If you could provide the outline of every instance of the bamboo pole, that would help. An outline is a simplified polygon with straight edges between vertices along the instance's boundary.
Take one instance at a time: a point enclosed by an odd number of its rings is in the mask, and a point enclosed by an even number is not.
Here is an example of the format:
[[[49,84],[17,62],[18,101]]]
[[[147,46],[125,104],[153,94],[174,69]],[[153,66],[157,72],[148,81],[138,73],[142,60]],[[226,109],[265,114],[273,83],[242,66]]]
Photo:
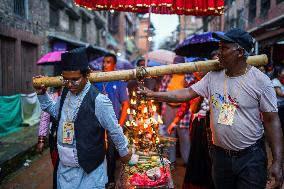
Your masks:
[[[169,74],[190,73],[202,71],[204,72],[217,70],[222,69],[219,65],[219,61],[215,60],[207,60],[209,61],[188,62],[190,63],[175,64],[162,66],[152,67],[146,67],[141,77],[146,77],[161,76]],[[89,77],[90,82],[100,82],[120,80],[131,80],[136,79],[138,74],[142,74],[135,69],[130,69],[132,70],[127,70],[107,72],[101,72],[91,73]],[[63,84],[62,80],[63,80],[62,76],[58,76],[56,77],[51,77],[33,78],[33,86],[38,87],[44,85],[47,87],[51,87],[62,86]],[[268,64],[268,59],[266,55],[262,54],[263,55],[249,56],[247,60],[247,63],[254,66],[260,66]]]

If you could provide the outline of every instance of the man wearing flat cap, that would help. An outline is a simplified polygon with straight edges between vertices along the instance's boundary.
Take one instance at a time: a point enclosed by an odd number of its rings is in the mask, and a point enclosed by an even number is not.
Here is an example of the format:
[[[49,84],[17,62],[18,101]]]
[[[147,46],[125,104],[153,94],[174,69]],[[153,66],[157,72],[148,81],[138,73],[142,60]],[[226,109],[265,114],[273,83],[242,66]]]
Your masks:
[[[281,188],[283,181],[282,155],[283,153],[283,138],[277,110],[277,99],[273,88],[272,83],[268,77],[256,68],[247,64],[246,60],[253,47],[253,38],[246,32],[240,29],[234,28],[222,35],[213,32],[213,37],[220,40],[220,44],[218,57],[223,70],[209,72],[202,80],[188,88],[176,91],[168,92],[154,92],[147,89],[141,89],[138,94],[145,95],[149,98],[170,102],[184,102],[199,96],[202,96],[210,100],[210,125],[212,133],[213,144],[211,149],[212,163],[212,176],[216,189],[229,189],[233,188],[244,189],[265,189],[267,182],[267,177],[274,181],[272,188]],[[265,148],[264,131],[267,140],[271,148],[273,157],[272,164],[267,175],[267,157]]]
[[[51,114],[58,121],[57,138],[57,144],[60,160],[57,175],[57,188],[62,189],[81,188],[79,189],[96,188],[104,188],[108,180],[107,175],[105,155],[105,131],[107,130],[115,145],[121,157],[122,163],[127,163],[131,157],[131,153],[129,152],[127,147],[128,143],[116,118],[111,101],[104,95],[98,92],[90,83],[87,77],[89,73],[87,53],[87,48],[83,47],[67,52],[62,55],[62,75],[65,86],[57,102],[53,102],[51,98],[46,93],[46,87],[37,88],[38,98],[43,110]]]

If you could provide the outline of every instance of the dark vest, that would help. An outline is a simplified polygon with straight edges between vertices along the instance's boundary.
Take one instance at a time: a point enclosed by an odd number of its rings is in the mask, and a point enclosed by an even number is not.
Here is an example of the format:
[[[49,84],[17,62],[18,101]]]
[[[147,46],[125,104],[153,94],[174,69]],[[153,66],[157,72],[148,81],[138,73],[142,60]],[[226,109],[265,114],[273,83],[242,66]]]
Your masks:
[[[78,161],[79,165],[83,168],[85,172],[89,173],[96,169],[104,160],[105,156],[105,130],[100,124],[95,114],[95,100],[99,92],[91,85],[90,89],[84,97],[80,107],[74,124],[75,126],[75,136],[77,153],[78,157]],[[59,112],[58,119],[58,123],[61,116],[62,107],[65,99],[68,92],[68,88],[64,88],[61,96]]]

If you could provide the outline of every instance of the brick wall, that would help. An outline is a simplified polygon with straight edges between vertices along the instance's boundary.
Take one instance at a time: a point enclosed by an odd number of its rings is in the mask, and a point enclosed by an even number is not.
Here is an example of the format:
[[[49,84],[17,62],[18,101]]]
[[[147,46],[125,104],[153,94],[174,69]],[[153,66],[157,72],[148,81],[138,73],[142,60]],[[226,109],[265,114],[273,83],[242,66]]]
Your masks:
[[[261,16],[261,1],[259,0],[257,2],[257,7],[256,16],[255,20],[249,23],[246,28],[248,30],[258,26],[270,20],[279,16],[283,15],[284,11],[284,1],[278,4],[276,4],[276,0],[271,0],[270,3],[270,8],[266,16]],[[247,8],[247,16],[248,14],[248,1],[246,6]]]
[[[43,36],[45,35],[45,31],[48,27],[48,20],[49,16],[48,9],[45,8],[50,4],[46,1],[32,0],[28,0],[28,6],[27,18],[23,18],[14,14],[14,5],[13,0],[1,0],[0,7],[0,23],[20,30],[29,31],[33,33],[34,35],[39,36]]]

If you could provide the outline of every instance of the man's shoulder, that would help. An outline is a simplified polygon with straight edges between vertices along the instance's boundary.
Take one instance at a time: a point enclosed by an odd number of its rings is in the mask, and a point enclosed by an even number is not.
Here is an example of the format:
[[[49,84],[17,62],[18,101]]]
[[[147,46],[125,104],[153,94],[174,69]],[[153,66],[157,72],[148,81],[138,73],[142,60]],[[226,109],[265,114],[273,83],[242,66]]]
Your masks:
[[[87,94],[89,94],[90,95],[92,100],[96,100],[97,98],[101,93],[97,88],[96,86],[92,85],[91,85]]]
[[[92,83],[92,86],[96,86],[94,87],[100,86],[104,83],[101,82],[96,82]]]
[[[107,102],[111,100],[105,95],[101,93],[98,93],[95,99],[95,102],[98,103],[102,104]]]
[[[253,66],[252,67],[249,71],[247,76],[245,79],[245,83],[249,86],[255,91],[260,94],[267,90],[268,88],[273,89],[273,84],[269,77],[265,74],[262,72],[257,68]]]
[[[253,79],[258,82],[260,85],[264,85],[271,84],[272,82],[268,76],[262,72],[257,68],[253,66],[252,66],[251,70],[251,74],[249,79],[255,78]]]
[[[220,77],[220,75],[224,76],[224,69],[220,69],[222,70],[210,71],[206,74],[206,77]]]

